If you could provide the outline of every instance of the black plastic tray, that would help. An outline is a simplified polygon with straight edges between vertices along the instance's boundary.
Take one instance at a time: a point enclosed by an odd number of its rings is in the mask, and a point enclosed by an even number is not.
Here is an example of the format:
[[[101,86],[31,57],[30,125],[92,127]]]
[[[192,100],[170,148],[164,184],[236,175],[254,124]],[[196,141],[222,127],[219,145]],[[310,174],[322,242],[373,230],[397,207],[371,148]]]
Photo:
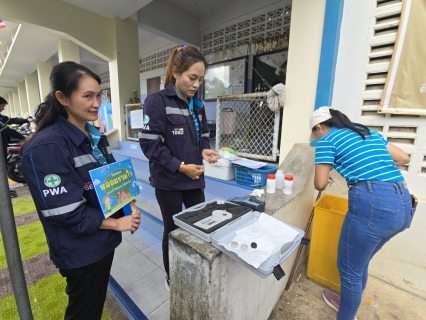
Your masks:
[[[210,234],[238,218],[251,211],[251,209],[246,207],[231,203],[227,202],[226,203],[218,205],[215,200],[214,202],[205,203],[201,207],[197,206],[190,208],[186,210],[180,214],[174,216],[174,220],[179,220],[185,224],[193,228],[197,229],[201,231],[205,234]],[[232,218],[226,220],[206,230],[193,224],[212,215],[212,212],[216,210],[225,210],[232,214]],[[179,223],[176,224],[180,225]]]

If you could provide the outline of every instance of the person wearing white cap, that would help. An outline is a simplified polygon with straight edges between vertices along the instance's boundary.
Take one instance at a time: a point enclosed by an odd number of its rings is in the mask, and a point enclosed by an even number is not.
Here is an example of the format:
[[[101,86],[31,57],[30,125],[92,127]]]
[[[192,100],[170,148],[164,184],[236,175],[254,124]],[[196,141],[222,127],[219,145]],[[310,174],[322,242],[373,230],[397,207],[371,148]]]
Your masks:
[[[410,161],[409,156],[402,150],[385,140],[381,134],[360,124],[351,122],[348,117],[339,111],[328,107],[321,107],[314,111],[310,119],[311,139],[318,139],[315,152],[315,172],[314,185],[317,190],[321,191],[326,188],[330,170],[335,169],[346,179],[349,189],[348,199],[349,207],[342,228],[338,246],[338,256],[337,260],[341,283],[341,294],[339,295],[329,290],[323,290],[323,297],[326,303],[337,312],[337,320],[350,320],[355,319],[367,281],[369,263],[373,256],[394,236],[410,226],[413,216],[412,199],[402,175],[397,166],[404,165]]]

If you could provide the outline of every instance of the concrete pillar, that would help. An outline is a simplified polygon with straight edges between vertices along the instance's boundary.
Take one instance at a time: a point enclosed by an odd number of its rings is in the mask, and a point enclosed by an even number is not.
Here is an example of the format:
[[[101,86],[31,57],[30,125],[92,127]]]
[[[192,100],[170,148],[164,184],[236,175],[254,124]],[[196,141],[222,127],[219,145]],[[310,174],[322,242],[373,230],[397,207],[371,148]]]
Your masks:
[[[170,289],[170,319],[176,320],[197,319],[209,320],[226,319],[238,320],[253,319],[264,320],[268,319],[276,304],[282,295],[288,280],[287,275],[278,282],[272,274],[263,279],[248,269],[203,240],[179,228],[169,234],[170,275],[173,283]],[[265,195],[261,198],[266,202],[265,213],[291,226],[304,230],[309,219],[316,192],[312,186],[314,171],[314,149],[307,144],[295,144],[279,168],[298,177],[297,186],[295,181],[292,195],[286,196],[278,193]],[[280,265],[284,271],[289,274],[295,261],[297,249]],[[308,253],[306,247],[302,252],[299,263],[303,262]]]
[[[27,117],[29,114],[28,100],[27,96],[26,87],[25,81],[23,81],[18,83],[18,94],[20,99],[21,109],[21,117]]]
[[[35,72],[31,74],[26,74],[25,79],[28,103],[29,113],[30,116],[33,116],[35,111],[37,110],[37,108],[41,101],[40,100],[39,88],[38,87],[37,72]]]
[[[139,90],[140,86],[139,58],[138,37],[138,28],[137,15],[135,14],[124,20],[115,17],[113,18],[114,30],[114,40],[112,44],[114,47],[114,59],[109,64],[110,75],[111,97],[113,109],[113,127],[118,129],[120,140],[125,139],[125,133],[123,107],[132,96],[133,90]]]
[[[46,96],[50,91],[50,75],[52,68],[52,63],[51,59],[49,59],[45,62],[38,61],[37,64],[37,69],[38,83],[39,89],[40,101],[44,101]]]
[[[79,46],[76,44],[74,42],[62,39],[58,39],[58,52],[59,62],[68,61],[73,61],[77,63],[80,63],[80,59]]]
[[[22,116],[21,105],[18,90],[18,88],[14,88],[13,91],[14,102],[15,110],[15,117],[20,117]]]
[[[280,163],[283,161],[289,151],[295,143],[304,143],[308,141],[310,136],[309,123],[309,118],[314,109],[315,101],[322,41],[322,37],[326,4],[326,0],[307,0],[303,1],[293,1],[292,5],[290,38],[288,64],[286,79],[286,103],[283,112],[283,116],[281,136],[286,138],[281,139],[280,154]]]
[[[10,110],[10,114],[12,117],[15,113],[15,103],[13,95],[13,91],[10,91],[9,96],[9,100],[8,100],[9,102]]]

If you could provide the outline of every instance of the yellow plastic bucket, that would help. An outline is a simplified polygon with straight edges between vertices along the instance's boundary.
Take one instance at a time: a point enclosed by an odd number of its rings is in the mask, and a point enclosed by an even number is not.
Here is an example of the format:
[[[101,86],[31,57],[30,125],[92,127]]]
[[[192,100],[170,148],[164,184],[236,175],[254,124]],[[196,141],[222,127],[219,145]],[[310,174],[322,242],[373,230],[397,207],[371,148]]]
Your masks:
[[[312,232],[310,246],[307,275],[313,281],[328,288],[331,288],[340,292],[340,279],[337,267],[337,255],[338,243],[342,226],[348,207],[348,200],[346,198],[325,194],[318,199],[314,206],[314,216],[312,226]]]

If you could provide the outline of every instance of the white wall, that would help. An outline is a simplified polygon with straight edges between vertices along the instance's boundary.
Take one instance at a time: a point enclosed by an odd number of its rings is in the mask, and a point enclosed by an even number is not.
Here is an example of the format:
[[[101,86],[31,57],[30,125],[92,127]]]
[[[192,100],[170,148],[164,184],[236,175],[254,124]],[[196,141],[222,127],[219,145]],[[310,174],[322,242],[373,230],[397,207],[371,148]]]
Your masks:
[[[158,36],[146,31],[139,28],[138,32],[139,40],[139,53],[140,57],[144,57],[167,49],[176,46],[177,44],[167,39]]]

